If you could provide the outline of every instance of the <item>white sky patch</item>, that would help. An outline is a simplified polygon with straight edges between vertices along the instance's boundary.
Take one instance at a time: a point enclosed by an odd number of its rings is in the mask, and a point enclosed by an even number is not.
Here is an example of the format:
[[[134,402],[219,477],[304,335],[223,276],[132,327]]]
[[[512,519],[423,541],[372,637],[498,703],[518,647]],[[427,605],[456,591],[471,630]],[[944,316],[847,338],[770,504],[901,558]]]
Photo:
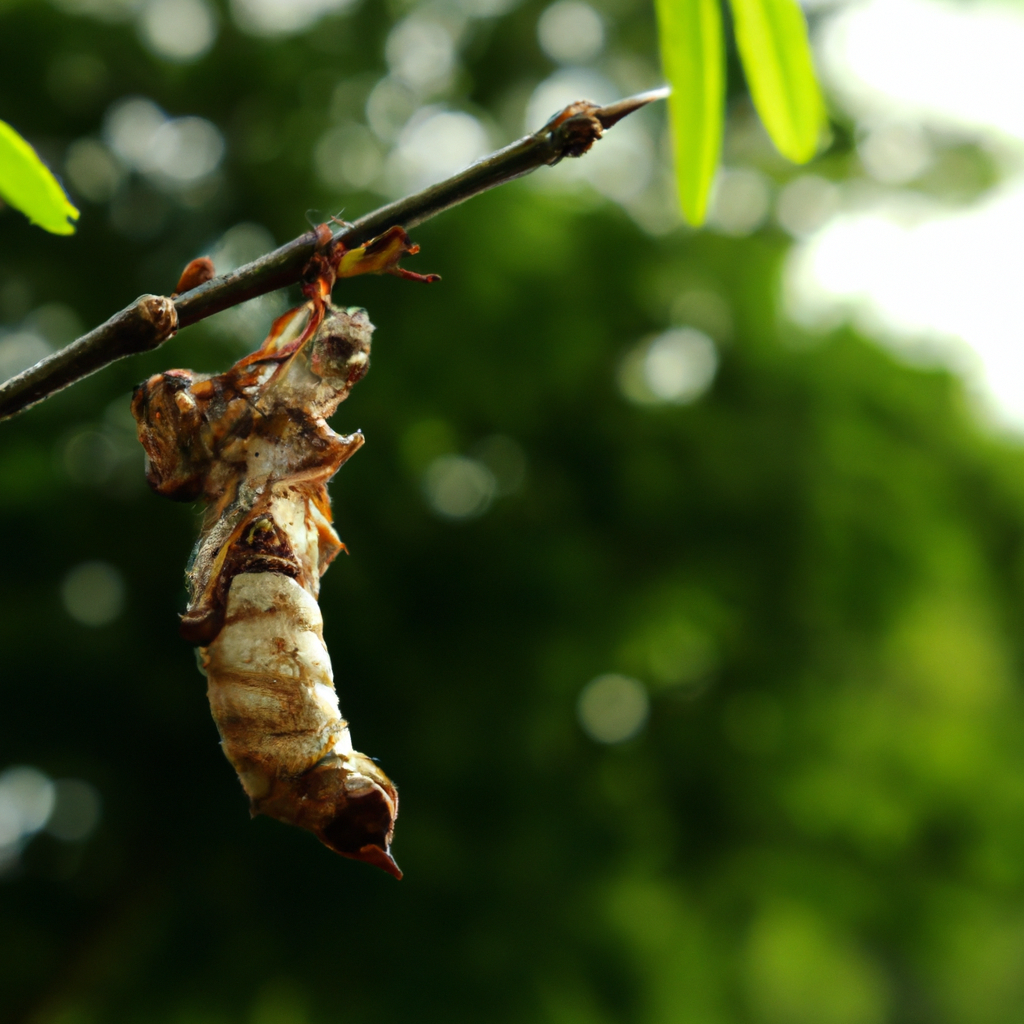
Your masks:
[[[847,7],[826,22],[815,43],[823,78],[844,107],[861,120],[905,118],[933,127],[1019,143],[1024,142],[1024,106],[1018,101],[1024,87],[1024,63],[1019,59],[1024,41],[1024,10],[1015,5],[980,2],[968,5],[932,0],[872,0]]]
[[[1024,310],[1018,296],[1024,273],[1024,254],[1018,241],[1024,232],[1024,65],[1024,8],[983,2],[963,6],[938,0],[869,0],[843,8],[825,20],[816,36],[817,61],[832,96],[856,118],[869,143],[874,132],[877,145],[861,143],[863,163],[875,179],[893,186],[908,178],[898,165],[913,155],[902,143],[924,128],[939,141],[971,141],[991,151],[1006,174],[1003,183],[972,204],[959,208],[894,188],[846,186],[839,211],[815,231],[793,231],[805,238],[789,255],[785,285],[787,309],[796,322],[825,329],[847,320],[914,360],[942,361],[962,374],[994,422],[1024,435]]]

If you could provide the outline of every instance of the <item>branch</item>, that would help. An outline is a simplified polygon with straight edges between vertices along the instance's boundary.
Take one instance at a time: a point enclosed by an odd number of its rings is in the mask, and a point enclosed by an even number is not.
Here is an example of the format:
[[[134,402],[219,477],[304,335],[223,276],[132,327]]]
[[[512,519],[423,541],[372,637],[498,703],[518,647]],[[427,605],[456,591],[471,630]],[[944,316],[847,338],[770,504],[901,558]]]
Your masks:
[[[0,385],[0,421],[11,417],[118,359],[157,348],[178,330],[227,308],[298,281],[306,264],[318,249],[318,234],[312,230],[257,260],[173,298],[146,295],[82,337]],[[475,163],[462,172],[415,195],[396,201],[341,227],[332,237],[349,248],[357,247],[395,225],[409,229],[478,194],[568,157],[582,156],[614,123],[650,102],[667,97],[667,87],[631,97],[601,108],[583,100],[567,107],[536,132]]]

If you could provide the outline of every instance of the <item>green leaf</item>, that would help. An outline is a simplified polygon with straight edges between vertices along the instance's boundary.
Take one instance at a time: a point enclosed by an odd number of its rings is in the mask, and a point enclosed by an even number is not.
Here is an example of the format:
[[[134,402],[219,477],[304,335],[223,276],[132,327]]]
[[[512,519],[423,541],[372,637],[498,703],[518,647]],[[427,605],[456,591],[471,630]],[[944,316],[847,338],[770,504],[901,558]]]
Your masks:
[[[815,75],[807,34],[806,22],[796,0],[731,0],[738,47],[753,101],[769,134],[779,151],[794,163],[805,163],[815,154],[825,122],[825,107]]]
[[[76,227],[69,221],[79,218],[79,212],[69,200],[59,183],[28,143],[7,123],[0,121],[0,197],[9,205],[25,214],[31,222],[54,234],[70,235],[74,233]]]
[[[719,157],[723,130],[725,78],[721,14],[718,0],[656,0],[663,68],[672,90],[669,100],[669,111],[680,199],[685,218],[695,226],[703,223]]]

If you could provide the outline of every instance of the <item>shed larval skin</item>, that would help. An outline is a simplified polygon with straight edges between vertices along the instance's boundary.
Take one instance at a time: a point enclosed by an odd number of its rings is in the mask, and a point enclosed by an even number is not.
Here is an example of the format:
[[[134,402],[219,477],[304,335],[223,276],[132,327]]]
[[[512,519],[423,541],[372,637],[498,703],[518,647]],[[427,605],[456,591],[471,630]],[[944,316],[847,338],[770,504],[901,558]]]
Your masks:
[[[336,308],[329,299],[336,273],[386,272],[418,277],[397,267],[398,257],[417,251],[399,228],[356,251],[334,251],[313,259],[304,288],[309,301],[278,319],[262,347],[219,376],[172,370],[152,377],[136,389],[131,406],[147,456],[147,479],[155,492],[176,500],[202,500],[208,507],[189,569],[190,601],[180,626],[184,638],[198,645],[211,707],[226,756],[237,772],[254,814],[264,814],[308,830],[340,855],[372,863],[400,878],[401,873],[389,852],[399,800],[393,783],[368,756],[353,750],[347,722],[341,716],[317,601],[320,577],[343,546],[332,526],[327,482],[364,441],[360,433],[340,437],[325,422],[368,369],[372,326],[364,310]]]

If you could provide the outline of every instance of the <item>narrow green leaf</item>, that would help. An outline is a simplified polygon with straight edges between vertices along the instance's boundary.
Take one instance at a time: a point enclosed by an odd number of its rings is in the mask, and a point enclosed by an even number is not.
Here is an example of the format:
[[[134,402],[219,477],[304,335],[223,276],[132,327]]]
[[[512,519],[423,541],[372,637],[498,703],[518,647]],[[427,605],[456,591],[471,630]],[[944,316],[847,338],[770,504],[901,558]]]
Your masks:
[[[75,227],[68,219],[76,220],[80,213],[69,200],[59,183],[28,143],[7,123],[0,121],[0,199],[26,215],[31,222],[54,234],[70,235],[74,233]]]
[[[807,161],[815,154],[825,121],[825,107],[815,75],[807,34],[806,20],[796,0],[731,0],[738,47],[753,101],[769,134],[779,151],[790,160],[800,164]]]
[[[720,155],[724,115],[724,56],[721,15],[718,0],[656,0],[663,69],[672,89],[669,101],[669,111],[680,199],[685,218],[695,226],[704,222],[710,191]]]

